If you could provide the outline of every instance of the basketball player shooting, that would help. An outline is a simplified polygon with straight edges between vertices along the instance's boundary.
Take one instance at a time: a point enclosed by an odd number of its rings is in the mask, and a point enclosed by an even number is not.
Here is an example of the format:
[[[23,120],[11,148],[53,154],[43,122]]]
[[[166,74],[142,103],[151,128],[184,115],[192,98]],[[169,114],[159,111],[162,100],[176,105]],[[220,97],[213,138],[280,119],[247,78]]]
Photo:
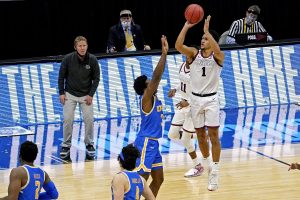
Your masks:
[[[209,164],[208,170],[209,174],[208,186],[208,190],[213,191],[218,190],[219,176],[219,165],[221,149],[219,138],[219,102],[217,93],[219,85],[219,81],[223,62],[224,62],[224,54],[221,50],[217,42],[218,40],[214,33],[209,31],[209,27],[211,16],[208,16],[205,21],[203,29],[204,33],[201,40],[201,48],[199,51],[197,48],[184,45],[184,41],[188,30],[196,24],[191,24],[188,20],[184,25],[175,43],[175,47],[178,51],[186,56],[188,60],[194,60],[190,64],[191,69],[190,74],[192,92],[191,99],[191,110],[192,118],[195,128],[198,140],[199,147],[203,156],[203,160],[207,160]],[[210,140],[212,149],[212,162],[210,162],[210,155],[208,137]],[[206,132],[208,129],[208,135]]]

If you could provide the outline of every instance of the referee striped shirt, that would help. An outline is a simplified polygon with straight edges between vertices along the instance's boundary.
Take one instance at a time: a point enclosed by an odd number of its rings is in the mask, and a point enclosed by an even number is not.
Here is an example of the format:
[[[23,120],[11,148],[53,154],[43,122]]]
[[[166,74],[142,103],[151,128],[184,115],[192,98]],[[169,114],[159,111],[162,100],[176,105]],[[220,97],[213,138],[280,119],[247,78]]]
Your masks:
[[[228,36],[235,38],[236,33],[237,34],[244,33],[261,32],[266,32],[265,28],[264,28],[260,22],[256,21],[251,25],[247,25],[246,22],[246,18],[242,18],[242,19],[237,20],[233,22],[229,30]]]

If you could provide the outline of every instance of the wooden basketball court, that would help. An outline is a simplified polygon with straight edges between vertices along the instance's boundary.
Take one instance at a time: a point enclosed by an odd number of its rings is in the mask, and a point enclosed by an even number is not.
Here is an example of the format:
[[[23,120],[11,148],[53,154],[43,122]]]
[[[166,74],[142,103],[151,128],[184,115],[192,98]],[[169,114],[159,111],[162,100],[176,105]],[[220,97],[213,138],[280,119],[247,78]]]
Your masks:
[[[300,151],[300,144],[289,144],[285,145],[267,146],[251,149],[244,148],[234,149],[227,149],[222,151],[222,158],[220,174],[220,186],[217,191],[211,192],[207,190],[207,171],[202,177],[188,178],[182,177],[192,164],[186,153],[171,153],[163,156],[165,169],[165,180],[159,193],[157,199],[165,200],[186,199],[209,199],[220,200],[229,199],[233,200],[256,199],[300,199],[300,187],[299,183],[300,177],[300,170],[288,171],[288,166],[282,162],[290,163],[291,162],[300,161],[299,157]],[[49,174],[54,181],[60,193],[59,199],[111,199],[110,183],[113,176],[119,170],[117,159],[101,160],[87,162],[81,162],[69,164],[53,165],[43,167]],[[0,197],[6,196],[10,170],[0,170]],[[262,152],[263,155],[255,152]]]

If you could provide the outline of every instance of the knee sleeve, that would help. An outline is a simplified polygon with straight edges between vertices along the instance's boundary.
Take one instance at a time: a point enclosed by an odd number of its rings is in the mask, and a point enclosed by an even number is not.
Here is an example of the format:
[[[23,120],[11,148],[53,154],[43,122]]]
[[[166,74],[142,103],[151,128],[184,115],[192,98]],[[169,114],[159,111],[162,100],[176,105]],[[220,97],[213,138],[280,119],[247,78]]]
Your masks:
[[[173,140],[179,139],[180,137],[180,135],[179,131],[181,130],[181,126],[175,126],[171,125],[171,126],[168,133],[168,137]]]
[[[186,148],[188,153],[190,153],[194,151],[195,151],[195,146],[193,142],[194,141],[191,137],[191,134],[185,131],[183,131],[182,140],[181,138],[184,147]]]

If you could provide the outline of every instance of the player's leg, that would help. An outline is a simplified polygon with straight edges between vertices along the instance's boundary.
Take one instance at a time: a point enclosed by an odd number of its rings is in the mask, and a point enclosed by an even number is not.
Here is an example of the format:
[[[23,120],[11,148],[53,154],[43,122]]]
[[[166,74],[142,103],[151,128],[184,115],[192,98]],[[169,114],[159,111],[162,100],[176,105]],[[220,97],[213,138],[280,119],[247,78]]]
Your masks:
[[[153,150],[153,154],[155,154],[155,156],[152,165],[151,173],[152,181],[149,186],[153,193],[155,197],[156,197],[161,186],[164,180],[164,176],[163,167],[162,158],[161,154],[159,150],[159,144],[157,141],[157,144]]]
[[[191,139],[192,134],[183,130],[183,134],[182,139],[183,144],[187,150],[189,155],[191,158],[193,162],[193,167],[184,174],[185,177],[196,177],[202,175],[204,171],[204,167],[203,166],[200,157],[199,159],[195,150],[194,139]]]
[[[74,114],[77,103],[77,97],[74,96],[66,92],[66,99],[65,103],[63,107],[63,114],[64,118],[63,123],[63,141],[61,145],[62,148],[61,149],[60,155],[62,159],[66,160],[70,160],[70,151],[72,138],[73,124],[74,118]]]
[[[87,97],[81,97],[80,100],[80,104],[83,116],[83,120],[85,125],[85,135],[84,142],[86,146],[86,159],[91,160],[93,160],[95,156],[94,140],[94,121],[93,106],[93,102],[91,105],[87,105],[85,99]]]
[[[147,181],[150,176],[150,173],[145,173],[141,174],[138,174],[141,176]]]
[[[193,124],[194,125],[198,141],[198,145],[202,155],[201,164],[203,167],[203,160],[210,160],[209,145],[208,141],[208,137],[206,133],[205,124],[204,111],[203,107],[204,103],[202,97],[198,97],[193,95],[191,97],[191,113]]]
[[[209,168],[209,173],[208,190],[213,191],[217,190],[218,189],[219,181],[219,162],[220,158],[221,148],[218,131],[218,127],[208,127],[208,132],[212,147],[212,158],[213,160]]]
[[[221,146],[219,138],[219,108],[218,97],[216,96],[217,97],[212,96],[210,102],[206,108],[206,117],[205,121],[208,128],[208,135],[210,139],[212,148],[212,158],[213,162],[211,164],[209,176],[209,179],[208,190],[213,191],[218,189],[219,177],[219,165],[221,150]]]
[[[195,150],[195,141],[193,137],[193,133],[195,133],[195,131],[190,112],[189,111],[186,115],[182,130],[183,130],[182,137],[182,142],[193,162],[193,167],[184,174],[185,177],[194,177],[199,176],[203,174],[204,170],[203,166],[201,164],[201,160],[199,159]]]
[[[221,146],[219,138],[219,127],[208,127],[208,133],[212,148],[212,161],[216,163],[220,161],[221,147]]]
[[[135,147],[136,147],[140,150],[141,157],[137,159],[136,164],[136,171],[147,180],[149,177],[149,175],[151,172],[152,181],[149,186],[155,196],[156,196],[163,181],[164,180],[163,173],[162,158],[159,152],[159,144],[157,140],[155,140],[148,138],[141,137],[137,137],[134,143]],[[155,172],[152,173],[152,171],[157,171]]]
[[[155,197],[156,197],[161,186],[164,180],[164,175],[163,168],[158,168],[160,169],[152,170],[151,173],[152,181],[149,186]]]
[[[181,129],[184,121],[185,115],[185,114],[179,111],[175,111],[175,113],[172,120],[170,130],[169,128],[168,137],[172,140],[177,141],[181,139],[182,135]]]
[[[209,147],[208,139],[209,139],[206,132],[206,129],[203,124],[202,128],[201,126],[202,123],[198,125],[200,126],[199,128],[195,128],[197,136],[198,141],[198,145],[203,157],[204,158],[208,158],[210,156]],[[204,122],[204,113],[200,113],[198,116],[198,119]]]

